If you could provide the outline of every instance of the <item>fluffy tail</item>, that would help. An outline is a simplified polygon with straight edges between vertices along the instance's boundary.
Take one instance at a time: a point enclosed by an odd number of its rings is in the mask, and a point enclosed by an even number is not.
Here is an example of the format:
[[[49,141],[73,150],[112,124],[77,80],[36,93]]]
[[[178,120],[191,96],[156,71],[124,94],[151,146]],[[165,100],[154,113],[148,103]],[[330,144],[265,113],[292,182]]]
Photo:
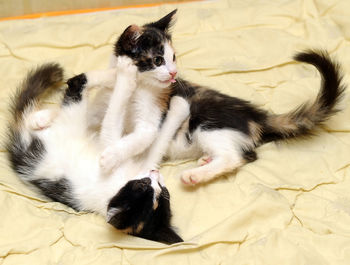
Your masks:
[[[330,59],[329,55],[325,52],[317,51],[305,51],[307,52],[298,53],[294,58],[296,61],[308,63],[316,67],[320,73],[322,79],[321,88],[314,103],[305,103],[289,113],[278,115],[269,115],[267,118],[262,138],[264,142],[275,141],[304,136],[312,135],[312,131],[314,127],[321,124],[340,110],[336,107],[343,96],[346,86],[342,82],[342,76],[339,69],[340,68],[338,64]]]
[[[39,100],[41,96],[63,82],[63,70],[59,65],[50,63],[51,64],[45,64],[30,72],[20,86],[12,99],[11,110],[12,116],[9,124],[7,141],[6,146],[11,164],[13,168],[17,173],[25,175],[33,166],[43,152],[43,147],[39,139],[29,134],[25,127],[26,116],[36,109]]]
[[[29,72],[27,76],[18,89],[12,101],[11,108],[14,123],[17,124],[21,122],[26,114],[36,107],[39,99],[43,94],[47,92],[52,88],[62,83],[63,79],[63,71],[61,67],[57,64],[52,63],[48,63],[41,66],[34,70]]]

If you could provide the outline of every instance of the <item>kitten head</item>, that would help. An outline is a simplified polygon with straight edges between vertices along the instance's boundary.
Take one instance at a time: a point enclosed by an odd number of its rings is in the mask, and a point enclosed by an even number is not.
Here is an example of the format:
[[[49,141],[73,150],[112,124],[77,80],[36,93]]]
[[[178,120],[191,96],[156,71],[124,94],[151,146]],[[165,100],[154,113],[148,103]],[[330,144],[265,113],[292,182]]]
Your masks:
[[[148,175],[140,179],[135,179],[128,182],[124,186],[111,200],[107,209],[107,218],[109,223],[119,230],[135,236],[169,244],[175,243],[183,241],[171,227],[170,222],[171,217],[170,204],[169,200],[170,196],[166,187],[160,184],[159,176],[159,172],[155,171],[151,171]]]
[[[126,28],[115,44],[115,55],[118,56],[125,55],[129,57],[133,60],[139,71],[139,80],[154,87],[164,88],[169,86],[173,82],[175,82],[175,77],[177,73],[175,52],[171,45],[171,36],[169,30],[174,21],[174,16],[177,11],[176,9],[159,20],[140,27],[136,25],[131,25]]]

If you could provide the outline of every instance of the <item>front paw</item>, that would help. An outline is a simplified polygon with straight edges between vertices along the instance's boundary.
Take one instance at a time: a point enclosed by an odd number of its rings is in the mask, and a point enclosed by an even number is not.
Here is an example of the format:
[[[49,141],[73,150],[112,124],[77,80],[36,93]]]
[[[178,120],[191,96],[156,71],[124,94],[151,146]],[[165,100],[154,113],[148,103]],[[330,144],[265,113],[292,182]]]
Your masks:
[[[135,78],[136,80],[137,68],[137,67],[129,57],[125,56],[118,56],[117,59],[117,64],[116,66],[117,70],[117,74],[122,74],[126,75],[130,78]]]
[[[121,158],[115,150],[115,149],[111,147],[107,147],[102,153],[99,160],[100,166],[101,169],[104,174],[108,174],[112,172],[113,170],[119,166],[121,162]]]

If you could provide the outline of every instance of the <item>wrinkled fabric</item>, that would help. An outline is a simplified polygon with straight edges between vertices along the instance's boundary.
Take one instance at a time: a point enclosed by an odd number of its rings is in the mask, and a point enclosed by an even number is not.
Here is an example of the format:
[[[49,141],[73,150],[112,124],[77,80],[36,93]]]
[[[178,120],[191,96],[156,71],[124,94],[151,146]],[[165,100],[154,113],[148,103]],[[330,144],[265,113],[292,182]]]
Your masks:
[[[308,139],[278,144],[270,143],[256,149],[260,159],[206,185],[191,188],[183,186],[179,178],[182,170],[196,165],[195,161],[169,161],[164,163],[161,170],[170,193],[173,212],[173,224],[186,242],[170,246],[126,235],[116,231],[100,216],[90,213],[78,213],[59,203],[49,201],[21,182],[11,170],[3,146],[0,155],[0,201],[1,205],[0,232],[0,264],[59,264],[63,265],[104,264],[306,264],[310,265],[337,264],[350,264],[350,111],[348,90],[340,106],[342,110],[317,130],[317,135]],[[350,71],[350,2],[346,0],[260,0],[229,0],[194,3],[46,18],[0,22],[0,134],[5,138],[9,98],[28,70],[45,62],[57,61],[65,67],[67,77],[89,70],[106,68],[117,36],[130,24],[143,24],[159,18],[177,7],[177,22],[173,28],[173,43],[177,53],[178,70],[181,76],[192,81],[253,102],[262,108],[275,113],[287,112],[302,103],[315,98],[320,86],[320,76],[314,67],[294,62],[292,58],[295,52],[310,48],[325,49],[340,62],[344,73],[344,82],[348,83]]]

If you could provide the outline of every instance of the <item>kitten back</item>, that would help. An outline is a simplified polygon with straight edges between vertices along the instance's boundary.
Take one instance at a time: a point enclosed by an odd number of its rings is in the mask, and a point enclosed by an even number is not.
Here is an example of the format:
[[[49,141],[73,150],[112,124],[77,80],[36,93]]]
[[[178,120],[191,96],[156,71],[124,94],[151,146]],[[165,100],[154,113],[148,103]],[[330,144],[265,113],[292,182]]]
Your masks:
[[[346,87],[342,82],[342,77],[338,63],[333,61],[326,52],[309,50],[309,51],[299,53],[293,58],[297,61],[310,64],[316,67],[320,73],[322,80],[321,87],[316,99],[313,103],[305,103],[288,113],[277,115],[268,115],[263,130],[262,141],[265,142],[283,140],[296,137],[300,137],[312,135],[312,131],[314,127],[323,123],[333,115],[339,111],[338,104],[342,98]]]

